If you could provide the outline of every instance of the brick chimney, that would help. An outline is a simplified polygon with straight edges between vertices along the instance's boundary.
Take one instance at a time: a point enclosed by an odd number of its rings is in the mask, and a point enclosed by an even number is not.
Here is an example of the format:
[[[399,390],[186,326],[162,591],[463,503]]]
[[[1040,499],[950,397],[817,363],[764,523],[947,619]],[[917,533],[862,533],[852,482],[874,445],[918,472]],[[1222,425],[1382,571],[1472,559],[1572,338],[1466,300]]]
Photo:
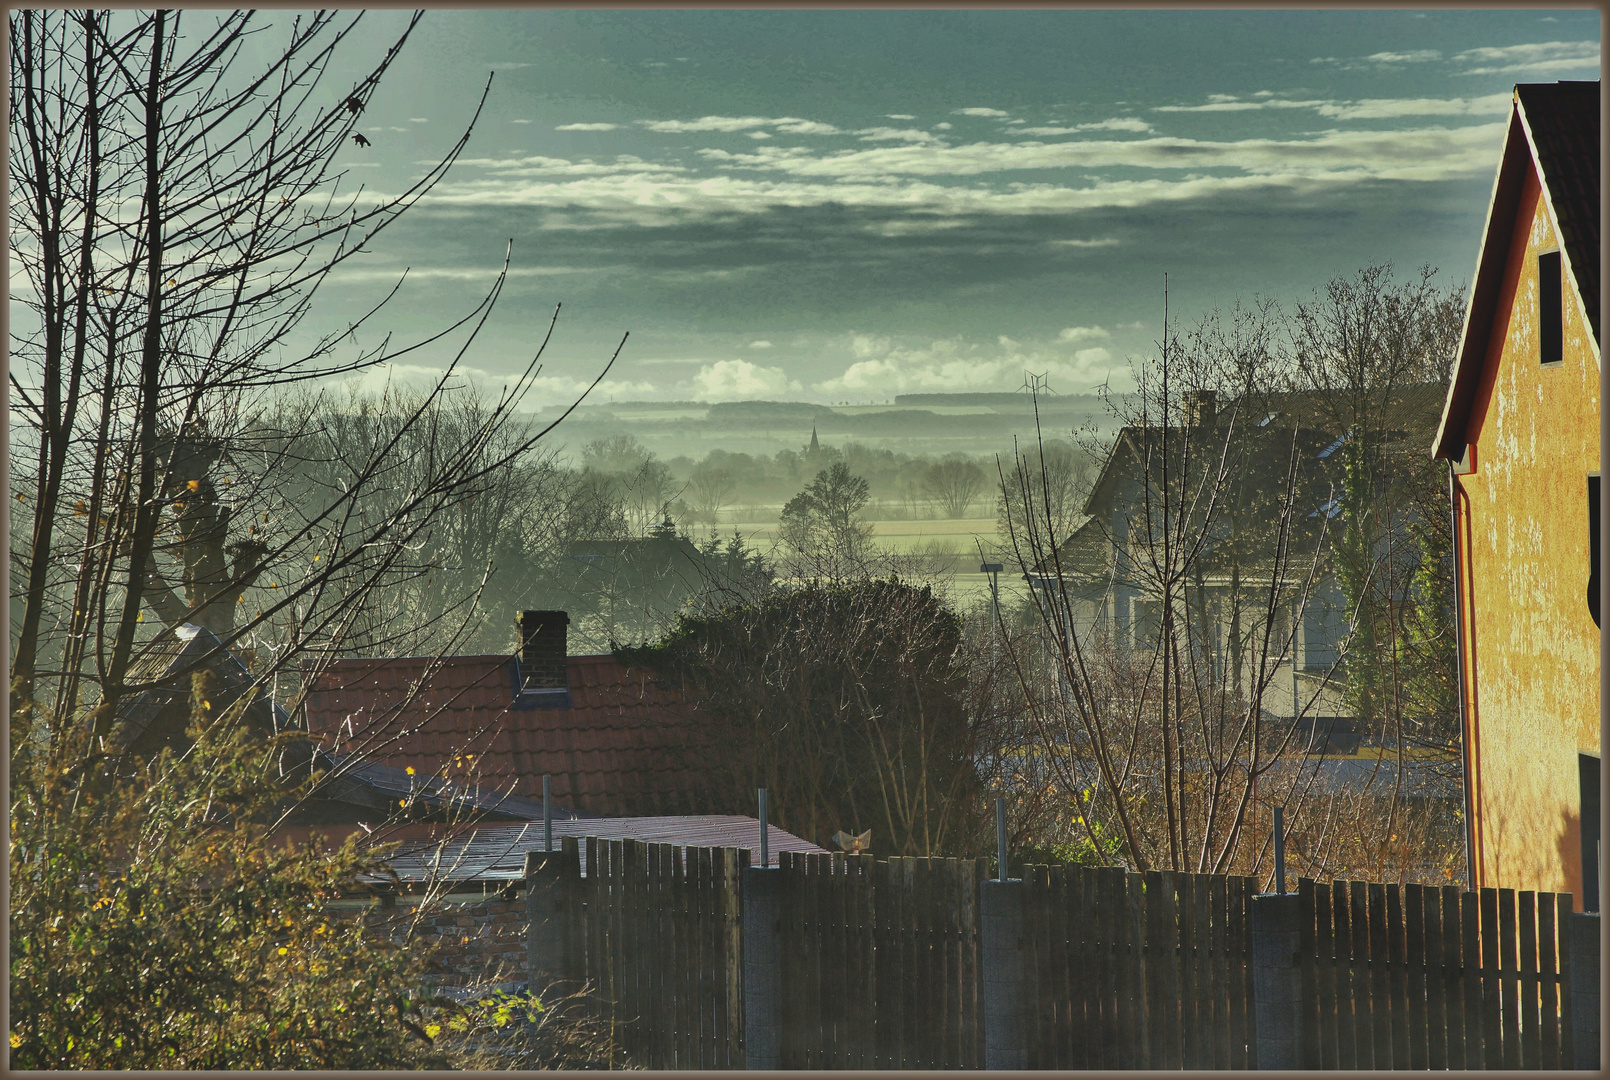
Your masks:
[[[1215,394],[1213,390],[1188,391],[1184,394],[1182,403],[1185,426],[1214,428],[1216,421]]]
[[[525,610],[519,614],[521,691],[568,690],[567,613],[563,611],[543,611]]]

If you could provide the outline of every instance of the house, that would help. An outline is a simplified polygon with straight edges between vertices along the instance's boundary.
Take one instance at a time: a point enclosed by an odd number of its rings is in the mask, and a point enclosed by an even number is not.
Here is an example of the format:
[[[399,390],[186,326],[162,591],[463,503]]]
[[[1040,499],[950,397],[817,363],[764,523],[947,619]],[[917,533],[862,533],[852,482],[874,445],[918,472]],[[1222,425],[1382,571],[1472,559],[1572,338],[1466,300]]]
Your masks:
[[[1270,658],[1279,658],[1289,637],[1292,645],[1261,704],[1266,714],[1344,716],[1339,688],[1346,675],[1342,646],[1348,631],[1347,604],[1334,572],[1331,543],[1321,544],[1321,531],[1342,511],[1343,446],[1351,435],[1316,392],[1271,393],[1221,402],[1210,389],[1186,393],[1182,425],[1128,425],[1120,430],[1083,507],[1084,521],[1056,551],[1037,563],[1031,585],[1060,580],[1070,594],[1074,632],[1139,648],[1158,634],[1162,603],[1156,559],[1161,559],[1165,518],[1159,499],[1165,469],[1169,476],[1169,529],[1176,567],[1186,568],[1179,548],[1201,543],[1178,585],[1176,617],[1191,620],[1191,638],[1214,682],[1242,691],[1251,686],[1270,583],[1278,568],[1282,592],[1271,633]],[[1445,393],[1443,384],[1409,384],[1387,394],[1380,423],[1387,444],[1423,438]],[[1278,528],[1295,464],[1294,507],[1286,537]],[[1227,477],[1217,493],[1203,480],[1222,469]]]
[[[543,775],[551,776],[551,800],[589,814],[622,817],[704,813],[725,808],[711,806],[696,730],[678,689],[661,686],[649,673],[632,668],[610,655],[568,656],[565,612],[521,612],[522,651],[517,654],[335,660],[308,672],[305,708],[309,733],[336,750],[419,775],[458,779],[528,800],[541,800]]]
[[[487,822],[531,820],[542,817],[542,803],[437,776],[409,774],[405,769],[318,744],[316,740],[293,737],[281,748],[278,767],[288,786],[309,773],[316,781],[310,793],[300,800],[279,837],[303,835],[313,827],[329,833],[331,825],[357,827],[401,818],[425,822],[471,819]],[[147,761],[168,748],[182,753],[190,744],[192,676],[203,671],[209,674],[214,712],[221,713],[245,700],[244,722],[265,738],[295,732],[301,727],[211,630],[193,624],[181,623],[166,628],[143,646],[131,664],[129,682],[144,688],[124,702],[108,742],[121,754]]]
[[[1597,911],[1601,651],[1599,624],[1600,313],[1599,236],[1600,89],[1598,81],[1516,85],[1456,362],[1432,454],[1451,463],[1459,615],[1462,704],[1472,885],[1570,892]]]

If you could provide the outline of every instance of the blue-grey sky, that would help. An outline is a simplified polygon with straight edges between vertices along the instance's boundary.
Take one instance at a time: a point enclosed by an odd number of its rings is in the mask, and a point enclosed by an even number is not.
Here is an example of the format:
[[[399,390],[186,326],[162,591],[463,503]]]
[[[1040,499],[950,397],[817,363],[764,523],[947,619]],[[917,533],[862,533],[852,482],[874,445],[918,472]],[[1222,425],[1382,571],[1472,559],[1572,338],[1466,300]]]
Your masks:
[[[514,270],[498,312],[464,366],[492,385],[525,363],[556,301],[566,310],[533,404],[555,404],[588,381],[623,330],[632,337],[601,399],[788,399],[871,402],[910,392],[1014,390],[1033,369],[1063,393],[1125,383],[1129,357],[1149,351],[1162,326],[1164,272],[1170,276],[1170,312],[1188,324],[1205,308],[1260,294],[1289,303],[1371,262],[1390,259],[1403,274],[1430,263],[1450,285],[1471,275],[1513,84],[1599,77],[1600,14],[1592,10],[1095,11],[589,10],[432,10],[370,103],[361,128],[374,145],[346,154],[352,177],[379,191],[398,191],[463,130],[489,70],[497,76],[465,156],[428,199],[325,287],[324,315],[364,302],[409,266],[411,278],[385,325],[415,334],[466,309],[489,283],[512,237]],[[378,49],[404,15],[377,11],[365,39]]]

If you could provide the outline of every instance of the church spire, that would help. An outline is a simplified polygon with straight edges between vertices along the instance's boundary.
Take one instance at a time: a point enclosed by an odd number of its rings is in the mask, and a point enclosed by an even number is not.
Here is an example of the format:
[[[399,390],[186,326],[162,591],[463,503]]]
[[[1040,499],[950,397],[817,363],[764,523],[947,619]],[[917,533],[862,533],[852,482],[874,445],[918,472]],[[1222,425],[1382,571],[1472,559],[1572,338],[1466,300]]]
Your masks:
[[[820,449],[818,439],[816,427],[814,424],[808,450],[812,454],[818,453]]]

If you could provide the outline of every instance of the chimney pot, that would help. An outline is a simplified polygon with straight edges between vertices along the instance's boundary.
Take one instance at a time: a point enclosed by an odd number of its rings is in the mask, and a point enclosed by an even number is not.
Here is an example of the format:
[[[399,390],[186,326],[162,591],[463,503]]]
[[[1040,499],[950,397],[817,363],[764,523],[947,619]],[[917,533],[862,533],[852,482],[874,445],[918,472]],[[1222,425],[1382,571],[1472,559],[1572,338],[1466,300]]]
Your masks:
[[[1182,401],[1185,423],[1189,427],[1213,427],[1216,422],[1215,393],[1213,390],[1186,391]]]

